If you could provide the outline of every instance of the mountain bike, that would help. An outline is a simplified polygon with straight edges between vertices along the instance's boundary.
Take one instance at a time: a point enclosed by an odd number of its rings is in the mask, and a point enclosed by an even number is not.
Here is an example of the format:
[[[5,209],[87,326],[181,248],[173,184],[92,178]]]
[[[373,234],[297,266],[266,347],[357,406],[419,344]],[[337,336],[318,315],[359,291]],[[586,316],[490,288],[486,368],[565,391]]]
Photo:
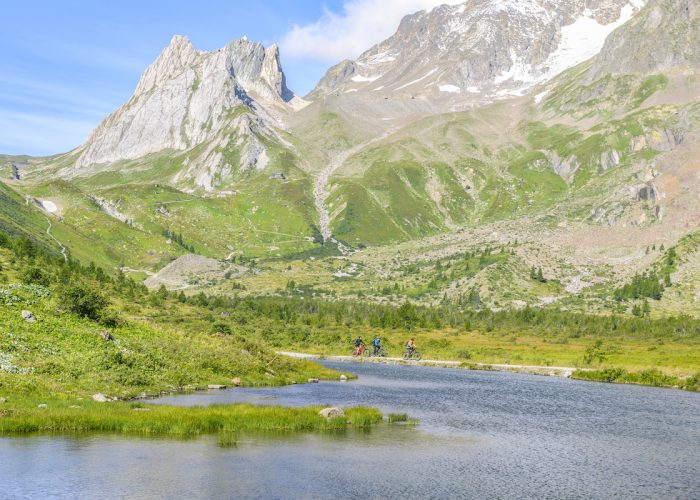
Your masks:
[[[383,346],[380,346],[376,354],[375,355],[373,346],[371,349],[368,348],[365,355],[369,357],[385,357],[387,356],[386,351],[385,351]]]
[[[361,345],[353,350],[353,357],[366,356],[364,357],[369,356],[370,351],[366,346],[365,344],[361,344]]]
[[[415,348],[413,348],[410,353],[410,355],[408,352],[404,352],[402,356],[404,360],[413,360],[420,361],[422,357],[422,353]]]

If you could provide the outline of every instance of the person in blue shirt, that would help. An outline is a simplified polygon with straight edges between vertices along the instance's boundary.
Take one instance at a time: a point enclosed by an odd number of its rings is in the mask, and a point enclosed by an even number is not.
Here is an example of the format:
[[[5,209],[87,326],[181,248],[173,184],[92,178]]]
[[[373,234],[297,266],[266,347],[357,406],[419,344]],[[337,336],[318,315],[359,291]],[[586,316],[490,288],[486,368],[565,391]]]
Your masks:
[[[373,355],[375,356],[379,354],[381,347],[381,342],[380,338],[377,334],[372,341],[373,351]]]

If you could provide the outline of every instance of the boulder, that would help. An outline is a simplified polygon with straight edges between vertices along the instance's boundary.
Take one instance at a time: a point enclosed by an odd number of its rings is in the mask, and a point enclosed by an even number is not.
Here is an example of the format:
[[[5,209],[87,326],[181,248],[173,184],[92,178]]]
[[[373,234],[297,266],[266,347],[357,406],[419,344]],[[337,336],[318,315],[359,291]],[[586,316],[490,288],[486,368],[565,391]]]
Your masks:
[[[213,390],[219,390],[224,389],[227,387],[224,385],[214,384],[210,384],[209,386],[208,384],[208,389]]]
[[[238,377],[236,377],[232,379],[232,385],[235,387],[240,387],[242,382],[241,383],[241,379]]]
[[[39,404],[38,407],[39,408],[47,408],[48,406],[47,404],[41,403],[43,404]]]
[[[329,407],[323,409],[319,411],[319,415],[327,419],[337,418],[346,416],[345,415],[342,409],[335,407]]]
[[[308,383],[319,383],[319,379],[317,378],[309,378],[308,381]]]
[[[105,330],[101,330],[100,332],[99,330],[99,335],[106,341],[113,341],[115,340],[111,333],[109,331]]]
[[[92,397],[93,400],[97,402],[104,403],[109,401],[109,398],[108,398],[104,395],[100,393],[96,394],[95,393]]]
[[[4,397],[0,397],[0,404],[3,403],[5,403],[7,400],[8,399]]]
[[[344,382],[348,380],[347,376],[343,374],[341,374],[340,377],[339,376],[341,382]]]
[[[37,320],[33,313],[31,311],[27,310],[22,310],[21,313],[23,319],[29,323],[33,323]]]

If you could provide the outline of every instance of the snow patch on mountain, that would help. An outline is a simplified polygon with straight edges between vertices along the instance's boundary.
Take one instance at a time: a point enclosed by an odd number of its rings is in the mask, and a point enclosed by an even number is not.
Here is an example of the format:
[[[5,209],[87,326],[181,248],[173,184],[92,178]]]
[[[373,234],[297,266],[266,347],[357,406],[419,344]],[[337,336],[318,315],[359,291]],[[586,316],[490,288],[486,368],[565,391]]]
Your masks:
[[[571,25],[561,27],[561,40],[555,52],[550,55],[545,64],[548,70],[538,81],[543,81],[551,78],[571,67],[575,66],[589,59],[598,53],[602,48],[608,35],[631,19],[635,12],[645,4],[642,0],[632,0],[621,9],[621,14],[617,21],[607,24],[601,24],[591,17],[591,13],[589,9]]]
[[[442,92],[455,93],[460,93],[461,89],[458,87],[454,85],[440,85],[438,89]]]
[[[380,75],[371,77],[367,77],[360,75],[355,75],[350,79],[354,82],[359,82],[357,83],[364,82],[372,82],[380,78],[382,76]]]
[[[396,88],[395,90],[400,90],[420,82],[431,76],[433,74],[439,69],[437,68],[432,68],[428,73],[421,77],[411,81],[401,86]]]

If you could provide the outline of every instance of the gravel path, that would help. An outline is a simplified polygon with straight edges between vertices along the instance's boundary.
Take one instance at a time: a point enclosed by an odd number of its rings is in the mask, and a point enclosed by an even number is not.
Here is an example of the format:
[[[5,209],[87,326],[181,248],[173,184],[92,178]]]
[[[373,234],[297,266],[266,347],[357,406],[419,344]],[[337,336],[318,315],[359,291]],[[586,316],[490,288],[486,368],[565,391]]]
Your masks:
[[[312,354],[282,351],[278,351],[277,354],[299,359],[316,360],[322,359],[336,361],[359,362],[365,362],[387,364],[404,364],[408,365],[442,367],[453,368],[467,368],[497,371],[503,371],[570,378],[576,368],[567,367],[525,365],[498,364],[482,363],[464,363],[456,361],[430,360],[424,359],[420,361],[410,360],[405,360],[401,358],[387,357],[324,356]]]

